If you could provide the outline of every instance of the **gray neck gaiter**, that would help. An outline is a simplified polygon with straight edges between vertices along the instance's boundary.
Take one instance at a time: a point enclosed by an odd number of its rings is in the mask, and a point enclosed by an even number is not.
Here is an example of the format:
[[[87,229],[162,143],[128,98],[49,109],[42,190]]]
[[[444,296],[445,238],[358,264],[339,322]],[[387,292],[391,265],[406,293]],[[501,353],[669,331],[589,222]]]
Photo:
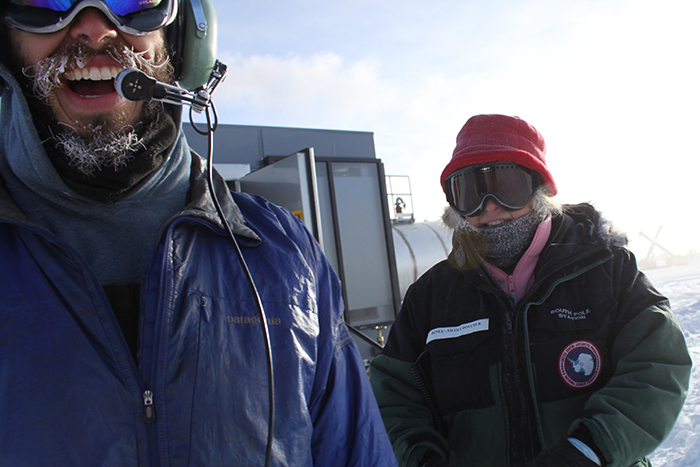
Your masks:
[[[478,253],[484,260],[501,269],[508,270],[516,265],[531,243],[539,225],[546,217],[546,209],[538,211],[534,210],[517,219],[495,226],[487,226],[471,229],[473,242],[477,245]]]

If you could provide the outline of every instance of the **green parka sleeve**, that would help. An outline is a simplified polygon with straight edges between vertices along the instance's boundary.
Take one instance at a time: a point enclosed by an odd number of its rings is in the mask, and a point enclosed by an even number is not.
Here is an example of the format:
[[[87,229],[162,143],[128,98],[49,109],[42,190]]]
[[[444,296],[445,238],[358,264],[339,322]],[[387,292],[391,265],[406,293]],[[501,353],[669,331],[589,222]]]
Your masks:
[[[620,273],[618,310],[621,314],[616,321],[619,329],[610,348],[611,360],[614,365],[614,373],[604,387],[595,392],[587,401],[581,418],[572,424],[572,432],[582,423],[591,431],[594,441],[609,463],[609,467],[626,467],[655,449],[666,438],[673,427],[686,399],[692,363],[682,331],[666,299],[644,307],[636,298],[655,290],[644,275],[638,271],[633,257],[623,249]]]
[[[432,453],[446,459],[449,448],[445,439],[433,426],[431,413],[425,404],[421,392],[417,386],[411,371],[412,364],[379,354],[373,361],[370,368],[372,386],[376,396],[385,425],[394,449],[399,465],[409,467],[420,467],[424,458]]]
[[[393,446],[399,465],[409,467],[420,467],[428,456],[448,457],[449,448],[445,439],[432,425],[430,412],[424,403],[420,392],[411,376],[411,364],[380,354],[373,362],[371,368],[372,384],[388,434]]]

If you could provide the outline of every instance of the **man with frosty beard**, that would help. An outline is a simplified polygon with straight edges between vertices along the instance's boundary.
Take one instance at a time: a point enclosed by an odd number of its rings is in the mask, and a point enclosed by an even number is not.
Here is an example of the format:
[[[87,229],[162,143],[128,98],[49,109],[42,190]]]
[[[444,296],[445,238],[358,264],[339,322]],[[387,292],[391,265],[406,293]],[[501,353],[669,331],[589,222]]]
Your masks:
[[[0,121],[0,465],[34,466],[263,465],[268,451],[273,465],[396,465],[358,353],[342,321],[342,300],[338,280],[313,239],[295,217],[257,197],[230,193],[215,173],[215,191],[258,289],[250,287],[206,182],[206,161],[190,152],[181,129],[181,110],[171,105],[127,101],[114,91],[114,78],[124,67],[135,67],[167,84],[179,80],[180,43],[195,39],[179,26],[192,8],[214,21],[208,1],[101,1],[3,0],[0,9],[2,41],[0,83],[3,87]],[[265,341],[255,299],[259,293],[269,327],[274,370],[274,423],[269,423],[268,378]]]
[[[682,333],[665,297],[659,294],[637,268],[634,256],[625,248],[626,240],[589,204],[560,206],[553,198],[558,190],[545,162],[545,143],[541,134],[525,120],[504,115],[477,115],[468,120],[458,135],[453,157],[442,172],[441,183],[449,205],[442,219],[453,229],[453,248],[447,260],[436,264],[409,288],[382,354],[373,360],[370,369],[372,385],[401,467],[463,466],[468,467],[648,467],[648,455],[670,433],[687,394],[691,361]]]

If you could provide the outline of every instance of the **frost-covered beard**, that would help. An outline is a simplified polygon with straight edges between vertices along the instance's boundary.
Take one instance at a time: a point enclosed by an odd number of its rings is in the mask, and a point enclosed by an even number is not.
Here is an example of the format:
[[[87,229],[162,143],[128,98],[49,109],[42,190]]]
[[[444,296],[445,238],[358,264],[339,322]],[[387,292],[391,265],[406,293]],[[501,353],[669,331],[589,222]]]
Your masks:
[[[104,167],[111,167],[116,171],[126,166],[127,163],[143,145],[141,137],[132,129],[125,131],[101,134],[97,126],[95,135],[90,138],[85,138],[72,131],[63,131],[53,137],[57,146],[69,160],[69,164],[79,172],[89,177],[97,170]]]
[[[91,176],[103,167],[110,167],[116,170],[123,168],[139,149],[143,147],[141,135],[156,121],[159,112],[163,111],[162,104],[153,100],[143,105],[137,126],[121,126],[114,117],[99,116],[79,128],[59,121],[49,101],[54,92],[62,86],[70,86],[65,77],[66,71],[74,65],[81,68],[99,53],[105,53],[124,67],[132,67],[141,70],[158,80],[168,83],[174,82],[174,73],[166,52],[164,45],[155,51],[153,60],[145,58],[145,52],[139,53],[123,45],[110,42],[98,52],[79,43],[71,44],[59,52],[40,61],[36,67],[26,66],[22,68],[22,75],[29,80],[33,96],[29,101],[33,113],[45,123],[58,148],[66,157],[70,166],[86,176]]]

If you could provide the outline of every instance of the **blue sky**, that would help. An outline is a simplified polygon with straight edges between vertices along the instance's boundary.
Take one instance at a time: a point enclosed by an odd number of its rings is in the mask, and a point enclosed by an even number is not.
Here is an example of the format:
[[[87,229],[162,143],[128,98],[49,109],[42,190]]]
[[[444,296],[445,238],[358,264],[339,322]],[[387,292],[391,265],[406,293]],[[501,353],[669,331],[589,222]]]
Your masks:
[[[378,156],[384,163],[387,174],[410,175],[417,219],[437,220],[445,204],[438,177],[451,156],[457,132],[470,116],[480,113],[501,113],[523,117],[542,132],[548,145],[548,164],[559,187],[559,202],[591,201],[628,234],[637,256],[644,256],[650,244],[639,236],[640,230],[652,236],[662,224],[661,243],[679,255],[700,246],[696,230],[700,225],[694,206],[700,199],[698,189],[700,118],[698,114],[700,66],[698,60],[700,4],[693,0],[499,0],[412,0],[280,1],[247,1],[213,0],[219,19],[219,58],[229,65],[229,75],[214,97],[223,123],[373,131]]]

